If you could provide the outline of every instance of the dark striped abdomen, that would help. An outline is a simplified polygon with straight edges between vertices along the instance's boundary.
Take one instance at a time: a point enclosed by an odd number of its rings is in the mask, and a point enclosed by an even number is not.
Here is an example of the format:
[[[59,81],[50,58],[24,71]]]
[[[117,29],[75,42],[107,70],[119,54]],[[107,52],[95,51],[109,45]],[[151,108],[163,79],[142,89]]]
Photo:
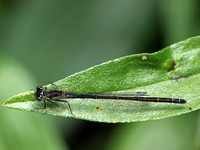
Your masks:
[[[183,99],[171,98],[167,98],[151,97],[127,97],[121,96],[123,97],[119,96],[100,95],[86,94],[69,94],[68,92],[67,97],[70,98],[84,98],[99,99],[111,99],[118,100],[116,99],[123,100],[129,100],[138,101],[153,102],[159,102],[174,103],[182,104],[187,103],[187,101]]]

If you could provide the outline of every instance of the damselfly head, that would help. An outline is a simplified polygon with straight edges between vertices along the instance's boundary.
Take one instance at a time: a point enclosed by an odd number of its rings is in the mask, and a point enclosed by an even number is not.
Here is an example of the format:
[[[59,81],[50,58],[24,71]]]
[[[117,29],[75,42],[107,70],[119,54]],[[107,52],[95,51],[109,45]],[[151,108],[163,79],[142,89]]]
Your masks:
[[[40,101],[43,97],[43,90],[42,86],[37,86],[36,89],[35,96],[38,101]]]

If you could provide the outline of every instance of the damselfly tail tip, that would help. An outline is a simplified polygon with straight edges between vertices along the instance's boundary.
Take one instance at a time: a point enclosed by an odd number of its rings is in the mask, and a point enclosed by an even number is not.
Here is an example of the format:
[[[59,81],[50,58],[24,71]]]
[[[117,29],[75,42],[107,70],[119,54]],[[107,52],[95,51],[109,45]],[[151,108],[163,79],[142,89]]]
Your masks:
[[[185,104],[183,103],[187,103],[187,101],[183,99],[180,99],[180,103]]]

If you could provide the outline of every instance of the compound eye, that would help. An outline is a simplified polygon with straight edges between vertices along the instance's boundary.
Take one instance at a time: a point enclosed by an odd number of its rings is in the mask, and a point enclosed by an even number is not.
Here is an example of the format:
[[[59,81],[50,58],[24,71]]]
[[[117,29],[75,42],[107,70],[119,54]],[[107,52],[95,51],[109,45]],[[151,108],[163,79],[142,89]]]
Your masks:
[[[38,86],[37,85],[36,90],[42,90],[43,89],[42,86]]]
[[[42,96],[44,95],[40,95],[40,98],[44,97]]]

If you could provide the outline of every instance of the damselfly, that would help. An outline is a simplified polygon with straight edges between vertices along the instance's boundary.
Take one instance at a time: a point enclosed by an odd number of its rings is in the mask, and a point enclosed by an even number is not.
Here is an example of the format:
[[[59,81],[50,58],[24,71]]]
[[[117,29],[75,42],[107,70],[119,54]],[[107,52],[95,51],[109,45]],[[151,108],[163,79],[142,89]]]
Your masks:
[[[105,93],[75,93],[66,91],[58,90],[57,91],[58,87],[54,84],[53,85],[57,87],[48,91],[47,92],[47,87],[43,88],[42,86],[37,86],[36,89],[35,96],[38,101],[42,101],[42,99],[44,103],[44,107],[42,108],[36,108],[39,109],[46,109],[46,101],[47,101],[53,104],[57,107],[58,107],[58,104],[55,102],[64,102],[68,104],[71,114],[74,116],[70,105],[68,101],[66,100],[61,100],[64,99],[71,98],[69,99],[75,98],[79,98],[98,99],[119,100],[141,101],[146,102],[158,102],[173,103],[182,104],[187,103],[187,101],[183,99],[175,98],[169,98],[151,97],[145,97],[148,96],[147,93],[148,92],[138,92],[130,94],[122,93],[123,94]]]

